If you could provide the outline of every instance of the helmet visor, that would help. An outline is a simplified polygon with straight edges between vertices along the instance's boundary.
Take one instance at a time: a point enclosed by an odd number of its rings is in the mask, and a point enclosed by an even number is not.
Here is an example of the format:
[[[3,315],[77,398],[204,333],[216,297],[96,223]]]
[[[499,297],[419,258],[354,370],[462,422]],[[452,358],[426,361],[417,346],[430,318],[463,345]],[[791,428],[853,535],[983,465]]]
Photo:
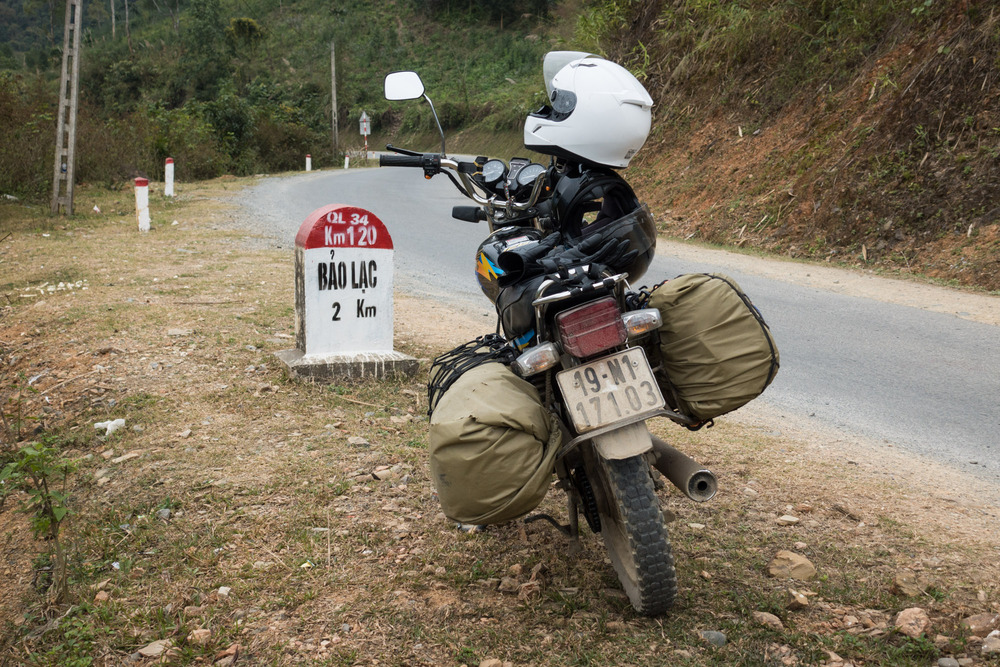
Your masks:
[[[543,75],[546,88],[546,92],[550,98],[554,90],[553,79],[565,66],[574,61],[593,56],[594,55],[586,52],[568,51],[552,51],[544,55],[543,62]]]
[[[550,94],[550,103],[557,121],[570,115],[576,107],[577,103],[577,94],[567,90],[556,89]]]

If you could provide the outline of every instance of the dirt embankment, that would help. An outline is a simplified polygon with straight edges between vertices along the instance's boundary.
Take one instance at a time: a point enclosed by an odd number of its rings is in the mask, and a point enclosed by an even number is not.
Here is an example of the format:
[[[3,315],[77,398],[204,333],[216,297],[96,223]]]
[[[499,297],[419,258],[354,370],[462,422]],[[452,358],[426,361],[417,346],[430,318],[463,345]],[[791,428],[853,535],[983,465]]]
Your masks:
[[[746,84],[692,89],[665,74],[651,77],[651,87],[663,86],[657,101],[658,124],[638,161],[638,192],[661,213],[661,227],[670,234],[843,264],[923,274],[964,285],[1000,290],[1000,69],[1000,15],[986,3],[953,2],[929,31],[890,29],[848,82],[805,88],[763,112],[757,104],[781,73],[758,62],[763,72],[735,70],[730,77],[746,76]]]

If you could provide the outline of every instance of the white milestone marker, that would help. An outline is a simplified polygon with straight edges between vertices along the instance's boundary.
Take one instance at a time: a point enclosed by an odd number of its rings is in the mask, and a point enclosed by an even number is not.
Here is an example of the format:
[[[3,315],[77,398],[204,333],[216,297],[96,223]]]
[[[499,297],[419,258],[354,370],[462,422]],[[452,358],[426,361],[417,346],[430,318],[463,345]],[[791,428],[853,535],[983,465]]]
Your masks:
[[[171,197],[175,197],[174,184],[174,160],[168,157],[165,161],[165,173],[164,196]]]
[[[380,378],[389,375],[412,375],[418,368],[418,360],[393,350],[393,242],[385,226],[371,211],[349,205],[333,204],[315,210],[301,225],[295,240],[296,349],[276,352],[293,376],[320,379],[340,377],[365,377]]]
[[[134,182],[137,220],[139,230],[145,232],[149,232],[151,222],[149,206],[149,184],[148,179],[141,177],[137,177]]]
[[[297,277],[301,272],[302,290],[296,289],[299,315],[297,342],[306,355],[393,351],[393,244],[385,225],[371,211],[351,206],[333,205],[316,210],[301,227],[296,238]]]

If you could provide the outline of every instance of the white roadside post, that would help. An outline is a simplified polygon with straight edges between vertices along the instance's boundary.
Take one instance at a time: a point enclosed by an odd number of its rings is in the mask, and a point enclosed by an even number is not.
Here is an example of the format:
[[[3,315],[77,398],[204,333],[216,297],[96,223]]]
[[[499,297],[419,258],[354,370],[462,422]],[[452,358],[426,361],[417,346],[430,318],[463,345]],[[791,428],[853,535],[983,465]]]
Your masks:
[[[368,137],[370,134],[370,120],[366,112],[363,110],[360,120],[360,134],[364,137],[365,147],[365,152],[364,154],[366,162],[369,156],[368,153]]]
[[[344,170],[349,169],[349,156],[345,155],[344,162]]]
[[[276,355],[293,377],[329,380],[336,378],[380,378],[391,375],[413,375],[418,369],[418,360],[393,350],[393,247],[391,238],[383,223],[371,212],[357,207],[334,204],[318,209],[308,216],[299,229],[295,241],[296,349],[279,351]]]
[[[150,230],[149,191],[147,178],[137,177],[134,182],[135,189],[136,211],[139,231],[146,232]]]
[[[168,157],[165,162],[165,179],[164,196],[169,197],[175,196],[174,191],[174,161],[172,158]]]
[[[306,157],[305,165],[305,170],[308,172],[312,170],[312,167],[311,154],[307,154]]]

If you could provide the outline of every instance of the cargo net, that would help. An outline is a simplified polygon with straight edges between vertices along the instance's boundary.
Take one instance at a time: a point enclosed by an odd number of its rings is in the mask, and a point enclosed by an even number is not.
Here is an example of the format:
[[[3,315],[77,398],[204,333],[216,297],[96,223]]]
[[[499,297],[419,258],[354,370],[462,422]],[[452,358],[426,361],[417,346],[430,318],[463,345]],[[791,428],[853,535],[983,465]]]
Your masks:
[[[510,365],[518,353],[509,345],[507,340],[498,334],[487,334],[459,346],[435,358],[430,369],[428,384],[428,415],[431,415],[441,397],[463,373],[471,369],[489,362],[497,362]]]

